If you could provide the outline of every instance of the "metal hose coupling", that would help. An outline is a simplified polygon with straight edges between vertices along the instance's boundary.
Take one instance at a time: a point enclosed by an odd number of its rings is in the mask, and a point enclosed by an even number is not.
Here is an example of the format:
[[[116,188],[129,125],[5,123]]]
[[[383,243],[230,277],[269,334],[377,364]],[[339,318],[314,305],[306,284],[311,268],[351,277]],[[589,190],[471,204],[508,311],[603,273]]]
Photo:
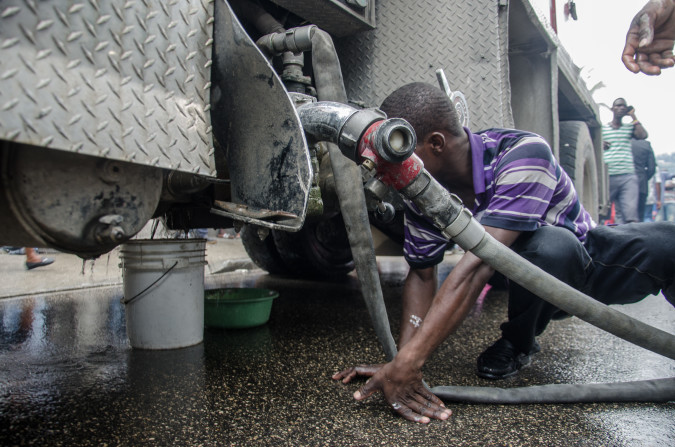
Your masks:
[[[474,219],[471,212],[464,207],[458,196],[450,193],[437,182],[424,168],[422,160],[414,154],[416,139],[414,131],[409,132],[410,124],[400,119],[391,119],[389,124],[373,123],[361,140],[359,147],[359,154],[361,158],[368,161],[371,169],[375,171],[375,178],[385,184],[392,187],[417,206],[420,211],[431,220],[434,225],[441,230],[446,237],[453,240],[465,250],[472,250],[481,242],[485,233],[484,227]]]
[[[424,170],[423,163],[414,153],[417,142],[415,133],[408,121],[398,118],[394,118],[383,122],[378,122],[371,125],[360,140],[358,148],[359,161],[363,161],[374,172],[377,179],[399,191],[413,182]]]
[[[273,33],[263,36],[255,43],[263,52],[269,55],[279,55],[285,52],[290,52],[297,54],[312,50],[312,38],[317,28],[315,25],[309,25]]]
[[[392,118],[372,125],[362,139],[367,139],[378,155],[387,162],[392,163],[399,164],[409,158],[415,150],[416,144],[416,136],[410,124],[406,121],[400,118]]]
[[[377,109],[357,109],[351,106],[340,103],[327,101],[320,101],[303,105],[298,108],[298,113],[308,139],[314,142],[323,141],[337,144],[343,154],[353,161],[358,161],[361,154],[359,147],[368,147],[380,158],[391,163],[398,163],[406,159],[414,152],[416,144],[415,132],[410,124],[399,118],[387,119],[385,114]],[[366,144],[362,141],[367,138]]]
[[[422,213],[429,218],[436,227],[440,229],[447,238],[452,240],[465,250],[469,251],[474,249],[483,240],[485,233],[484,227],[475,219],[470,211],[464,207],[461,199],[457,196],[448,192],[424,169],[410,184],[400,190],[401,194],[415,204]]]

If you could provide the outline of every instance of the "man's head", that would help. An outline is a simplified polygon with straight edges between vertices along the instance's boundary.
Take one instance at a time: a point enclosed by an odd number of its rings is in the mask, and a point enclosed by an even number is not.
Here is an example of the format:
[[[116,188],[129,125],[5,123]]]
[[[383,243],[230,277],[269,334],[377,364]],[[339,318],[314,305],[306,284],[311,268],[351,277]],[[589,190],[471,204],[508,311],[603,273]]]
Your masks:
[[[381,108],[390,118],[403,118],[411,124],[417,136],[416,155],[421,158],[427,171],[438,180],[442,182],[450,178],[458,178],[456,169],[465,165],[466,153],[469,147],[466,133],[459,122],[458,115],[452,103],[446,94],[436,87],[425,83],[412,83],[403,86],[391,93],[382,103]]]
[[[463,135],[463,130],[459,122],[457,113],[450,99],[440,89],[429,84],[417,82],[405,85],[397,89],[386,98],[380,108],[391,118],[402,118],[409,122],[413,127],[417,136],[418,144],[421,144],[426,136],[433,132],[442,130],[456,136]]]
[[[627,101],[623,98],[618,98],[614,100],[612,107],[612,111],[615,117],[620,118],[624,117],[628,112],[628,108]]]

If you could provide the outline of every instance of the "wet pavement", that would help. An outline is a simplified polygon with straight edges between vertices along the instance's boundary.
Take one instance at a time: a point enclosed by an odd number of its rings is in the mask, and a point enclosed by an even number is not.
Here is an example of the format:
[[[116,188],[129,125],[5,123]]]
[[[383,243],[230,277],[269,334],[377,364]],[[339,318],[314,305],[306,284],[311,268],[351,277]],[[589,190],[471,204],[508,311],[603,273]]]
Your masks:
[[[30,295],[59,293],[84,289],[108,288],[121,286],[123,280],[120,265],[120,245],[111,251],[92,260],[84,260],[75,255],[60,252],[50,249],[40,249],[40,256],[54,259],[55,263],[27,271],[25,265],[25,255],[8,255],[4,250],[0,250],[0,298],[20,297]],[[240,239],[216,238],[206,245],[206,257],[207,265],[204,272],[207,277],[221,272],[256,268],[246,253]],[[139,236],[140,239],[149,238],[150,230],[145,228]],[[216,232],[211,230],[213,236]]]
[[[258,269],[206,275],[206,287],[262,287],[279,291],[268,323],[257,328],[234,330],[205,329],[204,343],[188,348],[164,351],[145,351],[129,348],[120,285],[114,281],[106,287],[79,288],[0,299],[0,445],[244,445],[335,446],[339,445],[460,446],[675,446],[675,404],[481,405],[448,403],[454,414],[450,420],[422,426],[405,421],[390,412],[380,396],[358,404],[351,396],[360,384],[340,384],[329,378],[338,369],[357,363],[383,361],[383,355],[373,331],[354,276],[338,282],[303,281],[270,276]],[[497,337],[498,326],[506,313],[506,294],[495,290],[475,306],[464,325],[429,360],[423,372],[430,386],[446,384],[513,387],[550,383],[579,383],[627,381],[675,376],[675,362],[631,345],[574,318],[555,322],[539,340],[543,350],[519,376],[495,383],[475,376],[475,357]],[[398,325],[400,293],[407,268],[400,258],[379,258],[383,287],[395,334]],[[660,297],[649,297],[642,302],[619,309],[668,332],[675,333],[675,310]],[[453,265],[446,262],[438,272],[442,279]]]

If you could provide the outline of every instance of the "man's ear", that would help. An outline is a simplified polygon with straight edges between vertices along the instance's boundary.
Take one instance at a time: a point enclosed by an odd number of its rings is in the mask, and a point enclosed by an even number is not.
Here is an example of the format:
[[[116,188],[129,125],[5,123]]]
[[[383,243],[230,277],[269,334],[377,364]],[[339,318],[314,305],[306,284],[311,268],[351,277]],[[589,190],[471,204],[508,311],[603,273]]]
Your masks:
[[[446,143],[446,139],[442,132],[434,132],[429,135],[427,139],[427,143],[431,150],[434,155],[440,155],[443,151],[445,147]]]

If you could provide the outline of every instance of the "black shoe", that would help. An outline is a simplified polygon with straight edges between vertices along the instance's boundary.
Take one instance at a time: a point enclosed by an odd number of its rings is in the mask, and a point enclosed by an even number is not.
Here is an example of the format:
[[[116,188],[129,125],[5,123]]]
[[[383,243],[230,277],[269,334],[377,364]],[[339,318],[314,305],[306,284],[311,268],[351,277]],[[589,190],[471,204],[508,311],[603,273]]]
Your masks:
[[[531,356],[541,350],[540,346],[535,342],[529,353],[524,353],[518,350],[511,342],[504,338],[501,338],[482,353],[477,360],[477,374],[479,377],[496,380],[513,376],[524,366],[528,365],[531,360]]]
[[[27,270],[31,270],[35,268],[52,264],[55,260],[51,258],[42,258],[40,262],[26,262],[26,268]]]

